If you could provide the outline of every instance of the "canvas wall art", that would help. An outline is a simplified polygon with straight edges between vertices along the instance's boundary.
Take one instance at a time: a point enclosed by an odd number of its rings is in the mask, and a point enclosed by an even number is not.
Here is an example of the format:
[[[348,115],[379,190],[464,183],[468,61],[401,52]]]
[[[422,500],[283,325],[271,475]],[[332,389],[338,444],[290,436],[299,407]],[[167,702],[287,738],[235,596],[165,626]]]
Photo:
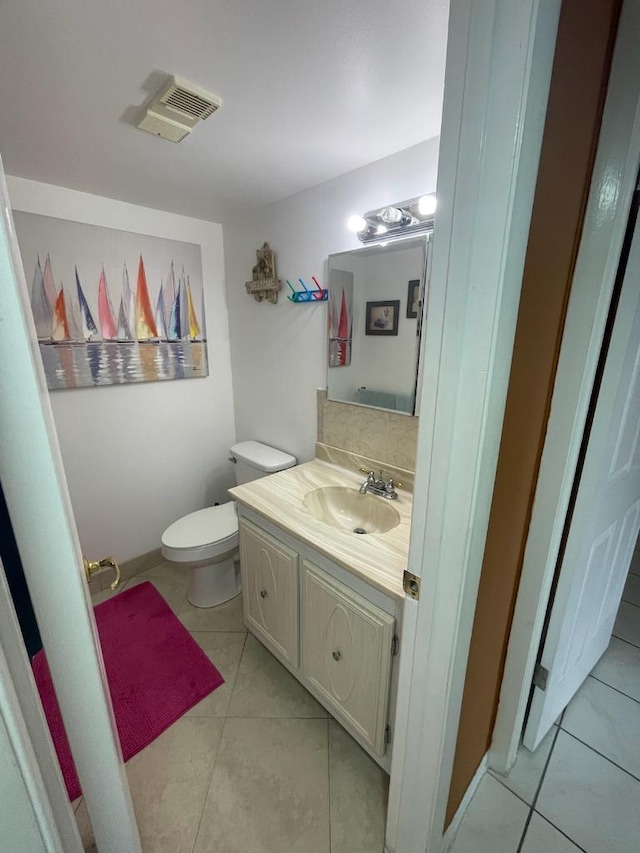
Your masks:
[[[331,269],[330,274],[328,317],[329,355],[329,367],[344,367],[351,365],[352,349],[353,303],[354,277],[352,272],[336,269]]]
[[[148,236],[17,211],[13,214],[25,273],[30,290],[31,306],[49,390],[125,383],[203,377],[208,374],[201,253],[199,245]]]

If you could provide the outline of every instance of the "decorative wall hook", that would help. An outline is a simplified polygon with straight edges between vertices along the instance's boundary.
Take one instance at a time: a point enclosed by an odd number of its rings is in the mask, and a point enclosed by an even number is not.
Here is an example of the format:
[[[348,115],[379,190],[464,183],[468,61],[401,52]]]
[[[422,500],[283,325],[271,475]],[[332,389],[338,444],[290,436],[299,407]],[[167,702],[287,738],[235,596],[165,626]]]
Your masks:
[[[277,304],[278,292],[282,288],[282,284],[276,275],[274,252],[270,248],[266,241],[256,252],[257,261],[252,270],[252,280],[245,283],[247,293],[253,295],[256,301],[261,301],[265,299],[273,304]]]
[[[311,291],[306,285],[302,278],[297,278],[302,286],[303,290],[296,290],[288,279],[286,281],[293,294],[287,297],[289,301],[297,303],[324,302],[328,300],[328,290],[322,288],[315,276],[311,277],[317,289]]]

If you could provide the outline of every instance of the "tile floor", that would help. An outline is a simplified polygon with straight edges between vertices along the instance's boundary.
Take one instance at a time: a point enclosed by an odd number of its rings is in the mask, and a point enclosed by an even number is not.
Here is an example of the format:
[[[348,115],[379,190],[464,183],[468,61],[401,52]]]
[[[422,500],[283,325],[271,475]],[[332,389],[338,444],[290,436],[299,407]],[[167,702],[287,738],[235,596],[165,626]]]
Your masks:
[[[640,553],[636,550],[609,647],[556,725],[533,754],[522,748],[509,778],[489,773],[482,778],[448,853],[614,853],[637,853],[640,849]]]
[[[122,590],[147,580],[153,583],[225,678],[225,684],[199,703],[126,765],[144,853],[326,853],[383,853],[388,777],[267,650],[244,629],[240,597],[219,608],[199,611],[186,601],[186,574],[165,562],[125,583]],[[79,800],[74,806],[86,851],[95,849],[85,805]],[[114,594],[107,590],[93,596],[96,603]]]

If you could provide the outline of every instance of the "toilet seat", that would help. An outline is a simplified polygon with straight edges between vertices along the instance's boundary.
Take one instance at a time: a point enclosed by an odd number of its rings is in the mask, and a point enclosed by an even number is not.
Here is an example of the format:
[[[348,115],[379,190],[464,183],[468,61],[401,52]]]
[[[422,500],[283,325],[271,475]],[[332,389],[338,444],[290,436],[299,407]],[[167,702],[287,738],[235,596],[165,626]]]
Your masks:
[[[224,504],[196,511],[181,518],[169,526],[162,535],[162,554],[166,559],[176,562],[196,562],[218,558],[238,548],[238,520],[234,501],[230,501]]]

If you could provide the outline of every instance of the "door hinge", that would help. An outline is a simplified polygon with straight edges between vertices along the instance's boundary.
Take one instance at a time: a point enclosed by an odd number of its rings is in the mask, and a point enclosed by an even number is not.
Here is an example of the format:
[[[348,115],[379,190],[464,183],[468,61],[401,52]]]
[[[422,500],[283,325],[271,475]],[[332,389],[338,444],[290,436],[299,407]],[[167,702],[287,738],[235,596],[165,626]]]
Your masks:
[[[392,639],[391,648],[391,656],[397,656],[399,649],[399,638],[397,634],[395,634]]]
[[[544,691],[546,690],[547,683],[549,672],[545,667],[538,663],[535,668],[533,678],[533,685]]]
[[[406,570],[403,572],[403,587],[406,594],[417,601],[420,597],[420,578]]]
[[[388,745],[391,741],[391,729],[389,724],[387,724],[385,728],[384,737],[384,743]]]

